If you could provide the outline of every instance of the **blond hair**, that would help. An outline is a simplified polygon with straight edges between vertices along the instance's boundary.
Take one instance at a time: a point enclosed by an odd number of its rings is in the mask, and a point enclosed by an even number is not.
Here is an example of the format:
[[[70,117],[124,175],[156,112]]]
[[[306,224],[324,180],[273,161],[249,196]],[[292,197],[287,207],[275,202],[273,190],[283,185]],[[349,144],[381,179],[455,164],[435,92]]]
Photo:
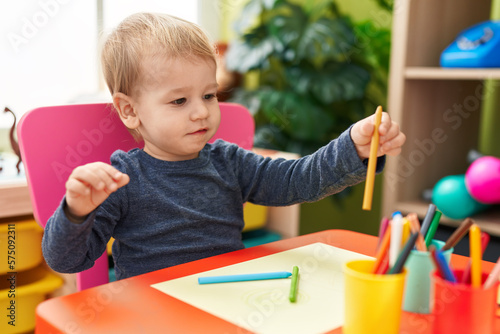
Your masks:
[[[180,57],[185,58],[194,57],[212,60],[216,64],[216,48],[202,29],[195,24],[176,17],[165,14],[143,13],[136,13],[124,19],[108,37],[102,46],[101,57],[101,64],[105,80],[112,95],[119,92],[131,96],[140,80],[147,80],[141,70],[141,61],[147,57],[165,56],[175,58]]]

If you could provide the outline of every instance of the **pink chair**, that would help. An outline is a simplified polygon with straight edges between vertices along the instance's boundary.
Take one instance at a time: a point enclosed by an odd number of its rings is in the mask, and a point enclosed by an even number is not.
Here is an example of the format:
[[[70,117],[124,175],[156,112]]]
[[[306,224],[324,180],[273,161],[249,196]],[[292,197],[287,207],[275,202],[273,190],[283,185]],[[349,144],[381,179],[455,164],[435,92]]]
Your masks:
[[[77,166],[96,161],[109,162],[110,155],[117,149],[127,151],[133,148],[142,147],[142,143],[137,143],[122,123],[111,104],[85,104],[37,108],[25,114],[18,124],[17,133],[36,221],[43,227],[58,206],[65,192],[65,183],[72,170]],[[240,105],[228,103],[220,103],[221,115],[221,124],[212,142],[220,138],[237,144],[242,148],[251,149],[253,145],[254,129],[254,119],[247,109]],[[77,274],[77,289],[81,290],[109,282],[107,253],[105,252],[95,263],[94,267]]]

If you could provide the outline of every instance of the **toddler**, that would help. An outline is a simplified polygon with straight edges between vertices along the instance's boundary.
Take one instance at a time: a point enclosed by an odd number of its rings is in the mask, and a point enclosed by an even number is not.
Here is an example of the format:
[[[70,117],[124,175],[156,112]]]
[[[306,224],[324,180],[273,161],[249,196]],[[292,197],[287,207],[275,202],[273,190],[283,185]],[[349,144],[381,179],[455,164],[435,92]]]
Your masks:
[[[110,237],[116,238],[112,250],[117,279],[121,279],[242,248],[243,206],[245,202],[271,206],[283,206],[318,200],[365,180],[367,162],[374,125],[373,115],[354,124],[337,138],[311,155],[295,160],[265,158],[220,139],[211,145],[207,143],[216,132],[220,122],[220,111],[217,99],[216,54],[213,45],[202,30],[194,24],[169,15],[141,13],[126,18],[108,37],[103,47],[101,59],[105,78],[113,99],[113,104],[123,123],[136,138],[144,141],[144,148],[113,152],[109,164],[97,162],[75,168],[66,184],[66,193],[59,207],[47,223],[42,244],[45,260],[55,271],[70,273],[89,269],[105,250]],[[385,112],[379,129],[380,141],[377,171],[382,171],[385,155],[398,155],[406,137]]]

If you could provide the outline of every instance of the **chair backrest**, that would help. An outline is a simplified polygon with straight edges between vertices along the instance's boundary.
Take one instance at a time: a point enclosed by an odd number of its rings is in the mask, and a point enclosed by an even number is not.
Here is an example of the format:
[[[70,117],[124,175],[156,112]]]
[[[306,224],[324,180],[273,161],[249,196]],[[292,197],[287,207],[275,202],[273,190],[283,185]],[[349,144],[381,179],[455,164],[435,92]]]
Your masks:
[[[122,123],[112,105],[100,103],[101,104],[90,104],[44,107],[31,110],[22,117],[16,129],[31,198],[35,219],[43,227],[58,206],[65,192],[65,183],[72,170],[77,166],[96,161],[109,162],[110,155],[117,149],[127,151],[133,148],[142,147],[142,143],[136,142]],[[219,138],[236,144],[245,149],[252,149],[254,133],[254,119],[247,109],[240,105],[229,103],[220,103],[221,115],[221,124],[211,143]],[[79,290],[108,282],[108,266],[107,257],[104,253],[92,268],[77,275],[77,282]]]

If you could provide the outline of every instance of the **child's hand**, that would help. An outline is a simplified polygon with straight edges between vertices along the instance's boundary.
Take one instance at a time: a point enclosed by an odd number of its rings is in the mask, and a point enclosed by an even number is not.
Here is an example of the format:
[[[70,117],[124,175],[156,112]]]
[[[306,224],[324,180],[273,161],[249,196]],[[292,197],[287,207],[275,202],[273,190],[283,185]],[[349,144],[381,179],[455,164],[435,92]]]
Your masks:
[[[66,183],[66,202],[70,214],[77,217],[84,217],[90,213],[106,200],[110,194],[128,183],[130,179],[128,175],[121,172],[110,165],[102,162],[95,162],[75,168]]]
[[[388,155],[395,156],[400,154],[402,145],[405,143],[406,137],[403,132],[401,132],[398,124],[392,121],[389,115],[383,111],[381,123],[379,127],[379,133],[380,137],[377,156]],[[374,127],[375,114],[370,116],[355,123],[351,130],[351,137],[355,145],[358,155],[361,159],[365,159],[369,157],[370,148]]]

